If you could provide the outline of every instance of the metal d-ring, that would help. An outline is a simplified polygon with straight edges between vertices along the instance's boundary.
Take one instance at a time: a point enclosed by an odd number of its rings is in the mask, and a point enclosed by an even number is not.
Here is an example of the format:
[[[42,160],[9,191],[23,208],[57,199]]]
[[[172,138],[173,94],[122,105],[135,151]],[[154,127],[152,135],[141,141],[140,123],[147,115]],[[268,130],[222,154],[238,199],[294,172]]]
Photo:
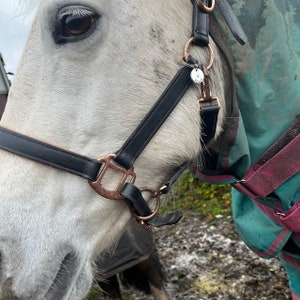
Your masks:
[[[194,39],[194,37],[190,37],[186,43],[185,42],[184,48],[183,59],[186,64],[189,58],[189,50],[190,46]],[[212,48],[210,44],[209,43],[207,47],[210,57],[210,59],[208,65],[207,64],[206,68],[208,71],[212,66],[214,62],[214,53]]]
[[[203,0],[196,0],[197,3],[200,8],[206,13],[210,13],[214,10],[215,6],[215,0],[211,0],[211,5],[209,6],[203,5],[205,4],[201,1]]]
[[[151,199],[155,199],[156,203],[155,209],[152,212],[152,213],[147,216],[140,216],[133,213],[132,214],[141,225],[145,225],[146,222],[150,220],[157,214],[160,207],[160,191],[154,191],[150,189],[144,189],[140,191],[143,192],[148,192],[152,194],[152,195]]]

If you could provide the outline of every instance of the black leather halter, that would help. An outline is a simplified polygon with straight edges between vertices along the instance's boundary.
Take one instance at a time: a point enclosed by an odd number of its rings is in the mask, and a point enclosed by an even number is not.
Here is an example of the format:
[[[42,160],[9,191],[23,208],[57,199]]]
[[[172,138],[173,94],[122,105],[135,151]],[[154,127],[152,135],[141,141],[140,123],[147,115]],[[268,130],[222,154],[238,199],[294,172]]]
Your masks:
[[[158,191],[146,190],[157,201],[156,209],[152,212],[139,189],[134,185],[135,175],[133,166],[135,161],[180,101],[193,82],[191,78],[191,66],[198,66],[197,61],[188,56],[184,65],[179,70],[163,93],[135,130],[116,154],[110,154],[97,160],[48,144],[0,126],[0,148],[29,159],[82,177],[89,180],[89,184],[93,187],[95,191],[104,197],[115,200],[125,200],[133,214],[141,224],[159,226],[176,223],[181,217],[181,213],[177,212],[164,216],[156,215],[159,205],[159,196],[168,192],[173,183],[186,168],[186,164],[180,166],[168,182],[163,185]],[[208,13],[199,6],[199,1],[207,8],[213,3],[209,0],[192,0],[193,6],[193,21],[192,40],[195,45],[207,48],[209,39]],[[203,136],[206,144],[214,136],[219,107],[218,105],[205,105],[201,110],[201,118],[205,120]],[[121,174],[121,180],[115,190],[107,190],[101,183],[107,169],[113,169]],[[243,40],[243,32],[238,24],[234,24],[239,37]],[[231,10],[227,8],[227,14],[231,21],[234,17]]]
[[[38,162],[82,177],[89,180],[90,185],[94,188],[97,193],[109,199],[116,200],[126,200],[129,206],[138,219],[146,217],[149,224],[159,226],[176,222],[181,218],[181,214],[177,213],[163,217],[154,216],[150,209],[143,198],[140,191],[133,185],[135,178],[133,164],[143,150],[179,102],[192,83],[190,76],[191,70],[189,66],[183,66],[177,73],[167,88],[133,133],[127,140],[116,154],[110,154],[97,160],[66,150],[10,130],[0,126],[0,148],[21,156]],[[113,191],[109,190],[102,186],[101,182],[107,169],[111,168],[120,173],[122,178],[117,188]],[[183,171],[186,168],[180,167],[160,191],[160,193],[166,193],[171,185]],[[155,199],[159,196],[156,192],[150,191]],[[147,219],[151,215],[151,220]]]

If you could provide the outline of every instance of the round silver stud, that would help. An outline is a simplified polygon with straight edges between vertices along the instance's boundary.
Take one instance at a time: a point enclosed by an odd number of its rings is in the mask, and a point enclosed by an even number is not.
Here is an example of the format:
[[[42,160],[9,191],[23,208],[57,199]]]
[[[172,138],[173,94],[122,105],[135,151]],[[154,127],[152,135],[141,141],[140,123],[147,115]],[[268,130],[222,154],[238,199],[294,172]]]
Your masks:
[[[197,84],[200,84],[204,79],[204,75],[203,71],[199,68],[194,68],[191,72],[190,76],[193,82]]]

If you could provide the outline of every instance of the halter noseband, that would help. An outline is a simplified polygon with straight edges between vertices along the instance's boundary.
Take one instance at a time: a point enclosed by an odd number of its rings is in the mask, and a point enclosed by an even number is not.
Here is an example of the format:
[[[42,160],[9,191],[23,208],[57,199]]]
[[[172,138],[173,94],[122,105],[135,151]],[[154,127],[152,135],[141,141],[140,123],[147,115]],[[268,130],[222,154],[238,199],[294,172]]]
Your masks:
[[[88,179],[90,185],[99,195],[112,200],[125,200],[134,216],[141,224],[152,225],[157,227],[178,222],[182,215],[178,212],[162,216],[156,214],[158,210],[160,201],[159,196],[168,192],[175,181],[186,168],[187,164],[183,164],[159,190],[155,191],[150,189],[140,190],[134,184],[136,176],[133,165],[135,161],[180,101],[193,82],[200,90],[201,96],[200,103],[200,109],[201,117],[204,122],[203,142],[208,143],[215,134],[219,105],[217,99],[210,94],[208,69],[213,65],[213,52],[209,45],[209,14],[213,9],[215,1],[203,0],[192,0],[193,6],[193,25],[192,36],[184,47],[184,65],[179,70],[163,93],[134,131],[116,154],[109,154],[96,160],[52,145],[7,129],[0,126],[0,148],[29,159]],[[208,47],[210,54],[210,61],[207,67],[202,67],[187,53],[190,44],[202,47]],[[101,184],[107,169],[112,169],[122,176],[115,190],[108,190]],[[223,12],[229,20],[229,25],[233,26],[239,41],[245,41],[244,33],[227,3]],[[151,198],[156,198],[156,207],[154,211],[150,209],[142,194],[144,192],[150,193]],[[203,80],[199,80],[197,76],[203,72]],[[223,0],[219,3],[227,2]]]

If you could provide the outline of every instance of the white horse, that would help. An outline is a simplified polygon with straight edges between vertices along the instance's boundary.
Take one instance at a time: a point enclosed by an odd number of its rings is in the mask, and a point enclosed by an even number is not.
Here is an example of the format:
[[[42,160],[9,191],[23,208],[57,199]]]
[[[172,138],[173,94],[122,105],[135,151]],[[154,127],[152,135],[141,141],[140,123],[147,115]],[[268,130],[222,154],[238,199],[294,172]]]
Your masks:
[[[118,150],[161,94],[182,63],[182,48],[190,35],[192,19],[192,7],[190,1],[182,0],[175,1],[109,0],[45,0],[39,1],[37,12],[22,59],[11,89],[7,107],[1,122],[1,126],[89,157],[96,158]],[[119,237],[132,215],[124,201],[108,200],[98,195],[84,179],[29,160],[4,151],[0,151],[0,203],[1,299],[82,299],[89,291],[93,277],[91,264],[96,255],[111,244]],[[190,88],[181,101],[137,160],[134,166],[137,176],[136,187],[158,189],[178,166],[196,157],[201,150],[199,138],[202,129],[198,105],[199,91],[195,88]],[[219,98],[222,108],[224,101],[223,69],[216,46],[211,42],[216,58],[210,73],[213,78],[212,90]],[[208,50],[195,47],[192,55],[205,65],[209,60]],[[114,186],[118,180],[112,171],[106,183],[107,187]],[[218,124],[222,124],[224,112],[221,108]],[[74,26],[73,19],[80,17],[80,22]],[[217,134],[222,129],[218,125]]]

